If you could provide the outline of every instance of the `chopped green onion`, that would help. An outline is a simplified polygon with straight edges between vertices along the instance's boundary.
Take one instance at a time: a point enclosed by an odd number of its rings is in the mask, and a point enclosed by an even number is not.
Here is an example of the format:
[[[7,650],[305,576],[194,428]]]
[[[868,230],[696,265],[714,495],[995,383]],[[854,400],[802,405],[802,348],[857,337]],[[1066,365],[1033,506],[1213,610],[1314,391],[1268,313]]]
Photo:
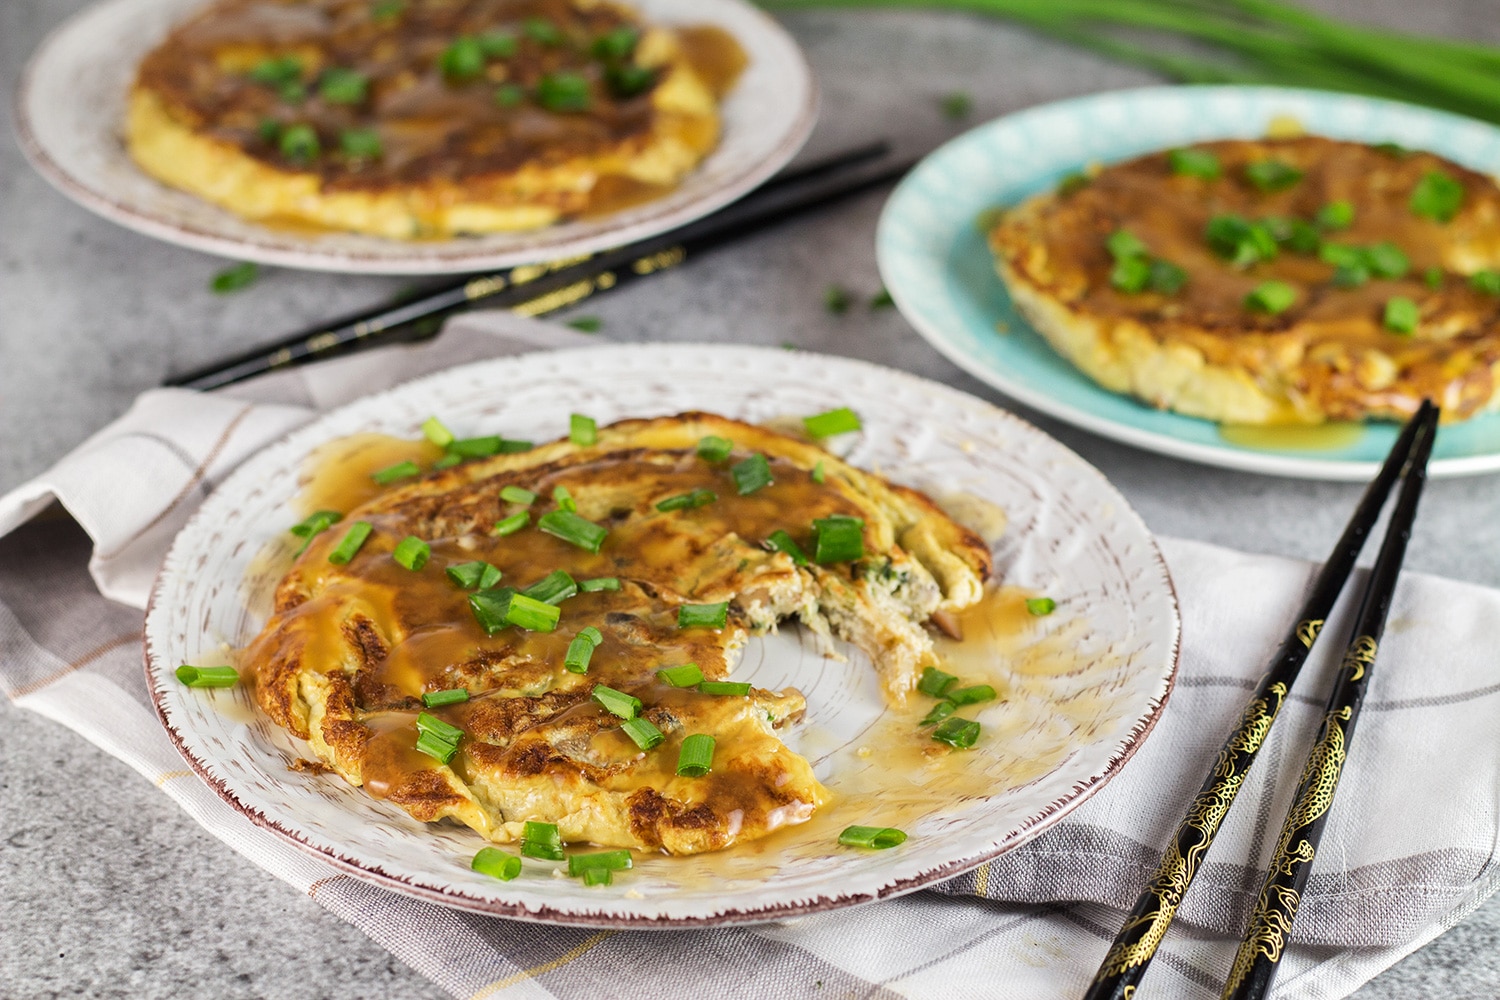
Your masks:
[[[556,510],[543,515],[538,521],[539,529],[560,539],[592,553],[598,553],[608,533],[607,529],[583,518],[574,512],[563,510]]]
[[[438,707],[465,702],[469,700],[469,695],[467,690],[463,688],[455,688],[436,691],[424,692],[421,697],[424,707]]]
[[[445,742],[455,744],[465,735],[463,730],[425,712],[417,714],[416,725],[419,732],[428,733]]]
[[[464,459],[489,457],[501,451],[503,440],[498,436],[491,435],[462,439],[458,439],[451,442],[446,446],[449,453]]]
[[[499,495],[503,501],[522,504],[528,507],[537,500],[537,494],[529,490],[509,484],[501,489]]]
[[[378,132],[372,129],[343,129],[339,135],[340,150],[348,157],[355,160],[377,160],[383,153],[383,145]]]
[[[590,47],[591,55],[601,59],[624,59],[632,53],[639,38],[639,30],[629,26],[621,26],[595,38]]]
[[[527,37],[544,45],[560,45],[566,39],[560,27],[553,22],[545,18],[537,16],[532,16],[525,19],[523,23],[523,31]]]
[[[439,67],[443,75],[451,82],[466,82],[480,76],[485,70],[485,56],[483,48],[476,38],[464,36],[456,39],[439,57]]]
[[[755,453],[731,467],[731,475],[736,485],[739,495],[749,495],[774,482],[767,458],[763,454]]]
[[[502,881],[511,881],[520,874],[523,865],[520,858],[493,847],[484,847],[471,860],[471,869]]]
[[[259,275],[259,265],[253,262],[240,262],[215,274],[210,283],[211,291],[217,294],[227,294],[244,289],[255,282]]]
[[[446,575],[459,587],[470,590],[492,588],[502,577],[501,570],[485,561],[471,561],[446,567]]]
[[[1165,295],[1174,295],[1185,285],[1188,279],[1187,273],[1182,267],[1165,260],[1157,259],[1151,261],[1149,269],[1149,284],[1152,290]]]
[[[958,706],[963,706],[989,700],[993,700],[997,697],[997,693],[993,687],[987,684],[981,684],[962,688],[952,689],[946,692],[946,698]]]
[[[1410,298],[1398,296],[1389,299],[1385,304],[1383,316],[1384,327],[1392,331],[1406,336],[1414,333],[1419,322],[1420,314],[1417,304]]]
[[[1056,194],[1060,197],[1066,197],[1088,187],[1092,180],[1087,174],[1080,172],[1072,172],[1061,177],[1057,183],[1055,189]],[[987,233],[1003,213],[1003,209],[991,209],[980,215],[981,233]]]
[[[1409,199],[1409,208],[1416,215],[1445,223],[1451,221],[1462,207],[1465,191],[1462,183],[1442,171],[1431,170],[1426,172],[1414,188]]]
[[[681,776],[700,777],[710,772],[715,745],[715,737],[704,734],[693,734],[683,738],[676,767],[676,773]]]
[[[591,693],[591,698],[608,712],[622,719],[632,719],[638,717],[644,705],[639,698],[602,684],[596,684]]]
[[[603,321],[599,316],[585,315],[572,318],[565,324],[573,329],[586,333],[598,333],[603,327]]]
[[[1245,168],[1244,173],[1247,180],[1261,191],[1269,193],[1281,191],[1291,187],[1300,181],[1304,175],[1303,171],[1281,161],[1268,159],[1248,164]]]
[[[793,538],[785,530],[777,530],[768,537],[766,543],[773,549],[787,554],[796,566],[807,566],[809,561],[806,554]]]
[[[432,467],[435,471],[450,468],[459,464],[464,460],[463,456],[449,451],[436,461]]]
[[[722,629],[727,624],[728,601],[710,604],[682,604],[678,610],[678,629],[700,627]]]
[[[937,703],[919,723],[920,727],[934,725],[951,715],[956,711],[957,706],[951,701],[944,700]]]
[[[678,688],[694,687],[703,682],[704,678],[701,670],[696,663],[688,663],[675,666],[658,669],[655,676],[670,686]]]
[[[930,666],[924,668],[917,685],[917,691],[935,698],[941,698],[953,684],[957,683],[958,677]]]
[[[373,527],[369,522],[359,521],[351,525],[336,548],[328,555],[328,562],[337,565],[343,565],[348,564],[373,532]]]
[[[537,582],[521,591],[523,595],[546,604],[557,605],[578,593],[577,583],[570,574],[562,570],[555,570]]]
[[[819,460],[814,466],[810,474],[812,481],[819,484],[825,483],[825,475],[824,460]]]
[[[953,92],[942,96],[940,103],[940,107],[945,117],[955,120],[967,117],[972,108],[972,99],[968,94],[961,92]]]
[[[560,112],[584,112],[590,107],[591,99],[587,80],[582,76],[573,72],[559,71],[542,76],[537,82],[535,92],[538,103],[549,111]]]
[[[1410,154],[1411,150],[1400,144],[1388,141],[1375,144],[1371,148],[1386,155],[1396,158],[1404,158]]]
[[[317,157],[320,151],[320,145],[317,134],[310,125],[299,123],[287,127],[283,130],[279,140],[279,149],[286,158],[295,163],[305,163]]]
[[[505,83],[497,87],[494,96],[495,103],[501,108],[514,108],[519,106],[523,103],[525,96],[525,90],[515,83]]]
[[[441,763],[447,764],[451,761],[457,750],[456,744],[445,741],[427,732],[421,732],[415,743],[415,749],[436,759]]]
[[[697,690],[701,693],[713,696],[747,696],[751,690],[751,684],[747,682],[709,681],[702,681],[697,686]]]
[[[557,861],[564,861],[566,856],[561,847],[523,839],[521,842],[520,851],[523,856],[539,859]]]
[[[506,32],[494,31],[478,36],[477,41],[480,48],[487,59],[506,59],[515,55],[518,48],[518,41],[514,35]]]
[[[199,667],[190,665],[181,665],[175,672],[178,679],[185,685],[192,688],[229,687],[238,682],[239,676],[235,668],[228,666]]]
[[[842,407],[804,418],[803,423],[808,434],[815,438],[825,438],[862,429],[862,423],[858,415],[849,407]]]
[[[1205,228],[1205,240],[1215,253],[1235,266],[1241,268],[1247,267],[1260,261],[1273,259],[1277,254],[1277,245],[1273,235],[1265,225],[1251,222],[1237,215],[1219,215],[1210,219]]]
[[[1310,254],[1318,251],[1322,242],[1318,228],[1304,220],[1277,216],[1273,216],[1262,220],[1261,224],[1269,231],[1276,242],[1286,246],[1298,253]]]
[[[1296,300],[1297,294],[1295,288],[1286,282],[1272,280],[1259,283],[1244,299],[1247,308],[1271,314],[1279,314],[1292,306]]]
[[[629,719],[622,724],[621,728],[636,744],[642,751],[649,751],[661,743],[665,738],[659,729],[647,719],[639,717]]]
[[[940,723],[931,735],[933,740],[946,743],[958,749],[968,749],[973,747],[977,741],[981,728],[979,723],[954,716]]]
[[[813,559],[820,564],[859,560],[864,556],[863,539],[864,521],[859,518],[843,516],[834,516],[813,520],[815,543]]]
[[[499,450],[500,454],[510,454],[527,452],[533,449],[534,445],[532,441],[506,439],[502,439]]]
[[[1122,262],[1136,258],[1149,256],[1149,250],[1145,243],[1127,230],[1121,229],[1112,233],[1106,240],[1106,247],[1112,257],[1118,262]]]
[[[1148,257],[1126,257],[1118,261],[1112,269],[1110,275],[1110,285],[1118,290],[1130,294],[1135,294],[1145,290],[1150,282],[1151,266]]]
[[[1500,295],[1500,271],[1488,270],[1481,270],[1471,275],[1469,281],[1471,286],[1474,290],[1483,294]]]
[[[1441,289],[1444,282],[1444,273],[1441,267],[1436,266],[1432,266],[1424,269],[1422,277],[1424,284],[1429,288],[1435,290]]]
[[[257,135],[264,142],[270,145],[275,145],[279,138],[282,126],[280,122],[273,118],[266,118],[261,120],[257,126]]]
[[[1406,276],[1410,268],[1410,261],[1406,254],[1396,244],[1386,241],[1364,248],[1363,256],[1366,267],[1377,277],[1396,279]]]
[[[498,537],[503,537],[513,534],[527,526],[530,521],[530,514],[525,510],[498,520],[491,530],[491,534]]]
[[[1353,204],[1345,199],[1326,203],[1316,214],[1315,221],[1317,226],[1326,230],[1346,229],[1354,222],[1355,211]]]
[[[597,426],[596,421],[587,416],[575,413],[570,415],[570,427],[569,436],[572,443],[581,447],[594,445],[597,440]]]
[[[663,512],[669,512],[681,510],[695,509],[714,502],[718,499],[717,494],[710,490],[701,488],[697,488],[688,493],[672,496],[656,504],[656,510]]]
[[[637,96],[645,92],[656,82],[656,72],[648,67],[631,64],[607,66],[605,70],[605,81],[612,93],[619,98],[629,98]]]
[[[430,547],[428,543],[415,536],[407,536],[393,550],[392,557],[399,564],[412,571],[420,571],[426,564],[430,556]]]
[[[534,821],[526,821],[523,826],[522,839],[535,844],[561,849],[562,843],[559,829],[556,824]]]
[[[849,293],[839,285],[830,285],[825,289],[824,298],[824,305],[826,310],[833,315],[841,315],[848,311],[850,303]]]
[[[612,885],[612,873],[609,869],[599,868],[589,868],[584,871],[582,875],[584,886]]]
[[[326,102],[341,104],[358,104],[364,100],[368,90],[368,77],[358,71],[342,67],[329,67],[322,75],[319,85],[319,93]]]
[[[893,307],[894,303],[893,297],[886,287],[882,286],[876,294],[871,299],[869,303],[869,307],[871,311]]]
[[[907,835],[899,829],[864,826],[850,826],[839,834],[838,842],[843,845],[873,849],[888,849],[899,845],[907,839]]]
[[[476,618],[487,634],[494,634],[508,625],[515,625],[525,630],[549,632],[554,630],[560,618],[560,609],[517,592],[508,586],[480,591],[469,596],[468,601]]]
[[[401,14],[405,10],[406,4],[405,0],[376,0],[371,9],[371,19],[379,22],[393,19]]]
[[[258,83],[274,86],[298,80],[302,72],[302,62],[296,55],[266,58],[257,63],[248,74],[250,79]]]
[[[600,577],[578,581],[579,591],[585,593],[605,591],[620,591],[620,581],[618,577]]]
[[[565,655],[564,664],[566,671],[586,675],[593,652],[602,641],[602,634],[591,625],[579,631],[570,642]]]
[[[1056,601],[1048,597],[1029,598],[1025,602],[1026,611],[1034,616],[1048,616],[1056,609]]]
[[[577,505],[569,490],[565,486],[559,485],[554,488],[552,496],[555,503],[560,510],[571,512],[576,512]]]
[[[1352,288],[1360,286],[1368,282],[1370,275],[1368,269],[1362,265],[1352,266],[1337,266],[1331,280],[1336,287],[1345,288]]]
[[[333,524],[341,520],[343,515],[339,512],[330,510],[320,510],[310,515],[302,521],[288,529],[290,533],[305,540],[302,546],[298,549],[296,554],[300,555],[310,544],[313,537],[328,529]]]
[[[708,435],[701,438],[698,443],[696,449],[698,455],[707,461],[716,463],[727,459],[733,451],[733,442],[726,438],[715,435]]]
[[[421,431],[427,440],[438,447],[445,448],[455,442],[455,435],[434,415],[427,418],[421,426]]]
[[[371,479],[379,485],[388,485],[399,480],[420,475],[422,470],[414,461],[406,460],[379,470],[371,474]]]
[[[627,849],[616,850],[572,855],[568,859],[568,874],[573,877],[579,877],[589,870],[621,871],[633,868],[632,853]]]
[[[1196,177],[1206,180],[1213,180],[1218,178],[1223,170],[1216,154],[1209,150],[1189,148],[1171,150],[1168,154],[1169,164],[1173,174]]]

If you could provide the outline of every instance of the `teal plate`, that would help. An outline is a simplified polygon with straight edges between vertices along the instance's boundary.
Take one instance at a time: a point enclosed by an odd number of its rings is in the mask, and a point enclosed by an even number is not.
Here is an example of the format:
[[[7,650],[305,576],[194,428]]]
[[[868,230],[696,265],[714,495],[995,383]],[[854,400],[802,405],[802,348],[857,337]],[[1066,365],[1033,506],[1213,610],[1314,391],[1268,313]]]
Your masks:
[[[928,341],[959,366],[1020,402],[1059,419],[1122,442],[1196,462],[1268,474],[1327,480],[1361,480],[1372,476],[1397,437],[1394,423],[1368,423],[1342,446],[1325,449],[1253,449],[1224,440],[1216,423],[1154,409],[1098,386],[1057,355],[1018,314],[996,272],[976,220],[988,208],[1015,203],[1052,188],[1063,177],[1095,162],[1106,164],[1164,148],[1213,139],[1260,137],[1274,119],[1290,116],[1313,134],[1371,143],[1389,141],[1431,151],[1485,173],[1500,167],[1500,129],[1466,118],[1397,102],[1333,93],[1278,87],[1150,87],[1076,98],[1019,112],[977,127],[929,154],[897,187],[883,210],[876,237],[881,276],[902,313]],[[1444,427],[1437,440],[1431,474],[1453,476],[1500,471],[1500,413]]]

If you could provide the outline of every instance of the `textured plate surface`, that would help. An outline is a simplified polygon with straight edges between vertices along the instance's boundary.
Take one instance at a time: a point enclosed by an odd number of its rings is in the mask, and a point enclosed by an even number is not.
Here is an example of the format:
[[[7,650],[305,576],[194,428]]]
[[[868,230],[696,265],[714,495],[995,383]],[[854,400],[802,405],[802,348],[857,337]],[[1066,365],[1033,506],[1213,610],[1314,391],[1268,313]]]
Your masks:
[[[461,367],[361,400],[326,416],[252,458],[211,496],[175,542],[156,585],[146,627],[147,679],[168,732],[197,772],[251,819],[345,869],[396,890],[459,907],[532,919],[614,926],[678,926],[767,919],[882,898],[958,873],[1027,840],[1103,784],[1153,726],[1175,674],[1179,627],[1175,597],[1155,544],[1127,503],[1093,468],[1034,427],[963,393],[866,363],[776,350],[663,344],[549,352]],[[171,671],[180,663],[223,662],[224,647],[242,645],[263,624],[269,593],[285,566],[259,556],[299,519],[292,507],[303,460],[318,444],[358,431],[419,437],[421,420],[436,412],[459,434],[496,433],[545,440],[565,431],[570,410],[608,421],[701,408],[752,421],[817,412],[843,404],[863,413],[867,430],[842,440],[849,461],[940,496],[967,494],[1004,507],[1010,525],[994,550],[1001,579],[1057,597],[1059,608],[1013,657],[1044,666],[1004,682],[1010,696],[977,714],[988,735],[964,760],[960,794],[907,814],[905,846],[872,854],[836,846],[841,825],[882,820],[880,813],[831,807],[828,831],[777,833],[767,848],[685,858],[648,858],[605,891],[534,869],[509,884],[470,873],[466,863],[483,841],[465,828],[423,824],[333,777],[288,770],[287,761],[310,754],[304,745],[257,714],[244,688],[198,692],[178,684]],[[794,683],[808,696],[808,714],[787,739],[814,761],[818,776],[846,803],[882,764],[877,737],[886,712],[870,662],[853,650],[846,663],[822,657],[798,627],[752,641],[734,677],[772,688]]]
[[[1083,97],[1029,109],[977,127],[930,154],[897,188],[884,209],[877,236],[880,271],[898,307],[923,336],[954,362],[1010,396],[1054,417],[1126,443],[1193,461],[1258,472],[1317,479],[1360,480],[1372,477],[1396,438],[1393,424],[1369,424],[1347,446],[1325,450],[1257,450],[1227,442],[1211,422],[1158,410],[1098,386],[1055,353],[1015,311],[975,222],[982,212],[1050,189],[1063,177],[1095,162],[1106,164],[1167,147],[1214,139],[1262,137],[1274,118],[1291,116],[1313,134],[1364,142],[1390,141],[1435,152],[1478,171],[1493,172],[1500,163],[1500,129],[1477,121],[1406,104],[1356,96],[1280,88],[1194,86],[1148,88]],[[1489,415],[1441,429],[1430,472],[1438,477],[1500,471],[1500,415]]]
[[[24,74],[16,97],[16,119],[22,147],[32,164],[65,195],[108,219],[145,234],[213,254],[292,267],[353,273],[457,273],[570,257],[628,243],[684,225],[740,197],[774,174],[802,146],[816,119],[818,97],[811,71],[795,42],[773,19],[741,0],[631,0],[647,20],[667,24],[715,24],[730,32],[749,55],[749,65],[722,105],[721,142],[683,183],[660,199],[601,217],[566,222],[535,231],[409,243],[347,233],[313,234],[274,229],[251,222],[189,194],[166,187],[137,169],[121,139],[127,90],[141,58],[205,0],[104,0],[62,25],[41,45]]]

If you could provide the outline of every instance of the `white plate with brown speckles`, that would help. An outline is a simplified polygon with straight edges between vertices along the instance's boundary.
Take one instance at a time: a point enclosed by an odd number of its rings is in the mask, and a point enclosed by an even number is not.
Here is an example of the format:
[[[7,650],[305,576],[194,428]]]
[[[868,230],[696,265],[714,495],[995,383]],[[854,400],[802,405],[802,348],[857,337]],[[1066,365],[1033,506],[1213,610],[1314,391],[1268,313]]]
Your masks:
[[[42,43],[21,78],[14,104],[21,149],[41,174],[61,192],[89,210],[137,232],[212,254],[290,267],[349,273],[388,274],[462,273],[570,258],[622,245],[675,229],[734,201],[770,178],[802,148],[817,118],[818,92],[813,73],[797,43],[772,17],[744,0],[630,0],[647,22],[671,25],[708,24],[729,32],[746,52],[748,65],[720,105],[722,128],[718,146],[675,188],[653,201],[594,217],[574,219],[531,231],[419,241],[390,240],[359,234],[269,227],[240,217],[194,195],[165,186],[137,168],[122,140],[127,92],[139,62],[168,32],[208,0],[102,0],[65,22]]]
[[[1136,513],[1096,470],[1038,429],[980,400],[916,377],[848,359],[745,347],[636,344],[540,353],[460,367],[360,400],[325,416],[254,456],[217,489],[176,539],[154,589],[146,626],[147,678],[163,724],[195,771],[251,820],[356,876],[430,901],[498,915],[583,925],[646,927],[702,926],[773,919],[893,896],[948,878],[1022,844],[1098,790],[1130,757],[1158,719],[1177,669],[1179,621],[1174,591],[1156,545]],[[416,438],[423,419],[435,413],[457,432],[544,440],[565,433],[570,411],[605,421],[702,409],[757,423],[839,407],[858,410],[865,429],[837,440],[846,460],[949,501],[960,520],[999,507],[1008,523],[994,542],[1000,611],[970,631],[952,669],[969,680],[994,683],[1003,698],[977,707],[983,735],[974,750],[924,757],[929,738],[914,725],[927,706],[887,707],[867,657],[840,642],[847,660],[825,658],[796,625],[751,641],[733,676],[770,689],[793,685],[805,692],[809,711],[785,739],[809,758],[834,799],[811,820],[744,847],[694,857],[638,856],[636,867],[604,888],[554,876],[552,864],[528,861],[520,878],[502,883],[468,870],[482,839],[464,827],[422,824],[334,776],[290,769],[309,749],[257,713],[247,689],[186,689],[172,674],[177,664],[211,662],[253,637],[264,621],[269,592],[288,564],[264,556],[299,518],[294,505],[306,459],[318,445],[360,431]],[[838,846],[837,833],[849,824],[900,826],[910,838],[894,850],[870,851]],[[1053,597],[1058,609],[1046,618],[1014,613],[1027,593]]]

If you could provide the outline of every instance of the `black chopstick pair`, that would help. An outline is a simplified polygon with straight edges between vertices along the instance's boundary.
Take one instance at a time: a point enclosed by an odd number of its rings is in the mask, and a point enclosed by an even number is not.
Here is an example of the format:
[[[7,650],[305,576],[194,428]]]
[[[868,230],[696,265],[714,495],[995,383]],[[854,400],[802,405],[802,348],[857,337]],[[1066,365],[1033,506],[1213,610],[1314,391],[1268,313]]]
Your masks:
[[[278,369],[331,357],[376,342],[396,339],[419,323],[444,317],[480,303],[530,316],[554,311],[669,268],[718,245],[895,180],[911,168],[912,163],[881,164],[891,148],[883,141],[857,147],[787,170],[741,200],[674,231],[588,257],[521,265],[497,272],[472,276],[422,292],[418,297],[346,316],[196,370],[167,377],[165,385],[208,390]]]
[[[1345,649],[1319,734],[1305,767],[1244,938],[1229,972],[1223,1000],[1250,1000],[1267,997],[1301,899],[1354,730],[1411,531],[1437,431],[1439,409],[1426,400],[1398,438],[1382,468],[1370,484],[1303,605],[1299,617],[1280,646],[1184,818],[1157,871],[1126,918],[1084,1000],[1131,1000],[1303,665],[1398,479],[1402,486],[1385,537],[1365,589],[1353,632]]]

